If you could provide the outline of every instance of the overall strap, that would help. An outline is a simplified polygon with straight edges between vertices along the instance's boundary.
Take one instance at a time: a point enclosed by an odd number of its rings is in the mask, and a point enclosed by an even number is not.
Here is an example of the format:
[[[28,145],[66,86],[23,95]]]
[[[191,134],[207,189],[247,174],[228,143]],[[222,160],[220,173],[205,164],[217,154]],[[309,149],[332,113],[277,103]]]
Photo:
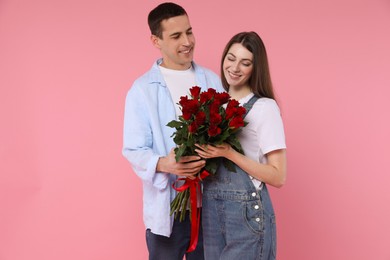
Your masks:
[[[251,97],[249,101],[244,104],[243,106],[246,110],[246,112],[243,117],[244,118],[246,117],[249,112],[252,108],[255,103],[255,102],[260,98],[255,95]]]

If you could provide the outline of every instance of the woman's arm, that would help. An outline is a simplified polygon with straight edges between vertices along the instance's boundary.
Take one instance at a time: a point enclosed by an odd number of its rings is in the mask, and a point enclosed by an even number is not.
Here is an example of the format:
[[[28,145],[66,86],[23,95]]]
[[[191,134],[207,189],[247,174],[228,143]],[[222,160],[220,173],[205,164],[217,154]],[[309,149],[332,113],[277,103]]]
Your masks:
[[[267,160],[267,164],[263,164],[259,162],[253,160],[246,156],[241,154],[234,150],[229,144],[224,144],[219,146],[212,146],[210,145],[202,146],[196,145],[200,149],[196,149],[196,151],[200,156],[206,159],[210,158],[221,157],[225,157],[233,162],[250,175],[259,180],[265,183],[273,186],[278,188],[282,187],[285,183],[286,179],[286,171],[287,165],[286,154],[286,150],[282,149],[273,151],[266,154]]]

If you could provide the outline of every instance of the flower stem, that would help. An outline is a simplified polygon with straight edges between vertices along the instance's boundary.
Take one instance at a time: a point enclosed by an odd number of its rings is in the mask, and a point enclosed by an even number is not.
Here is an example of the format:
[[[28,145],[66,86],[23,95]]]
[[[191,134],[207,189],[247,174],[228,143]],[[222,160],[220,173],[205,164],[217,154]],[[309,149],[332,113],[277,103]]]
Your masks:
[[[181,222],[184,221],[185,217],[185,212],[186,214],[187,207],[189,196],[189,190],[186,190],[182,193],[184,193],[184,197],[182,202],[181,209],[180,220]]]

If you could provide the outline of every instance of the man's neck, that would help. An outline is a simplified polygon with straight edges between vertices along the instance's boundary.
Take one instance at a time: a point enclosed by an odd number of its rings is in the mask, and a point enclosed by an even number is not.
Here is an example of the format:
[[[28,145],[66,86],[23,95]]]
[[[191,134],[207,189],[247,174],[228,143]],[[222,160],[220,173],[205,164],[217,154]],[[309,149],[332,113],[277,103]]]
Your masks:
[[[192,65],[192,63],[184,64],[180,64],[168,63],[163,60],[161,64],[159,65],[161,66],[168,69],[173,70],[180,70],[182,71],[190,69]]]

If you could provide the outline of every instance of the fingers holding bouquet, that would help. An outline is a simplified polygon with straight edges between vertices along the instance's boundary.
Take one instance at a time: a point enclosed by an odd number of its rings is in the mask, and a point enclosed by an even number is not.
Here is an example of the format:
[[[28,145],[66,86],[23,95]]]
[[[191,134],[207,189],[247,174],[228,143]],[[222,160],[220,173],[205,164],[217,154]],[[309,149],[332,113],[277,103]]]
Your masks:
[[[188,178],[193,179],[196,174],[200,172],[200,170],[204,167],[206,162],[199,156],[195,155],[189,156],[185,156],[181,157],[178,161],[176,161],[174,149],[172,149],[168,155],[159,159],[157,166],[157,171],[161,172],[165,172]]]
[[[205,145],[195,144],[196,147],[199,147],[194,151],[197,152],[199,156],[205,159],[208,159],[220,157],[229,157],[229,153],[233,152],[232,151],[231,147],[228,143],[224,143],[220,145],[211,145],[209,144]]]

